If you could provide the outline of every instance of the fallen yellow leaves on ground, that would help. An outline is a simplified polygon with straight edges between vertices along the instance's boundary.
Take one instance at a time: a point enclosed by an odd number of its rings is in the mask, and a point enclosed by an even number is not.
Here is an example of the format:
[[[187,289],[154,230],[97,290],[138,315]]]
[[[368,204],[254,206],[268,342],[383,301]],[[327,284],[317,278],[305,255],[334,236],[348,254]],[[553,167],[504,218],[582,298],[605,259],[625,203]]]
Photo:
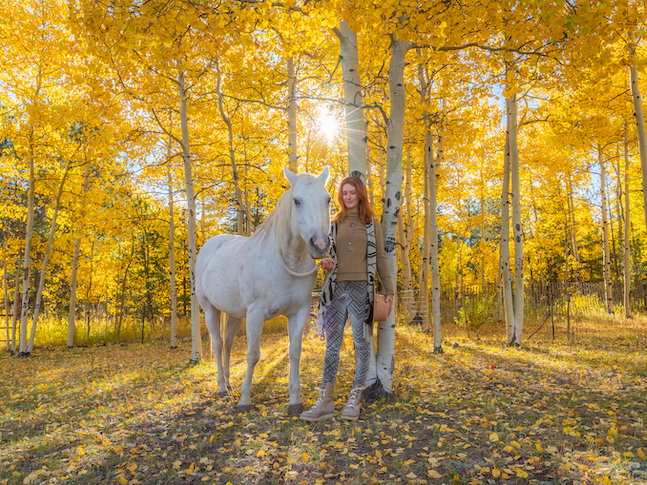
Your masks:
[[[235,390],[229,397],[217,398],[216,367],[207,361],[195,366],[187,366],[188,347],[173,351],[156,345],[112,346],[69,350],[41,349],[38,359],[0,360],[3,378],[0,387],[0,484],[68,483],[149,484],[179,484],[203,482],[223,484],[289,483],[309,485],[323,483],[449,483],[460,484],[565,482],[618,484],[647,482],[647,461],[645,457],[647,380],[644,350],[639,349],[541,343],[512,350],[495,341],[461,341],[458,347],[447,345],[444,355],[430,354],[431,336],[411,328],[398,327],[395,400],[364,404],[360,421],[351,424],[339,418],[312,424],[287,416],[287,368],[276,364],[264,368],[260,362],[254,389],[254,409],[248,414],[237,414],[235,407],[245,370],[245,341],[239,338],[232,356],[231,380]],[[317,338],[305,339],[302,360],[303,400],[314,402],[324,346]],[[353,375],[352,337],[347,334],[339,373],[338,410],[343,406]],[[287,362],[287,336],[269,333],[263,340],[263,362]]]

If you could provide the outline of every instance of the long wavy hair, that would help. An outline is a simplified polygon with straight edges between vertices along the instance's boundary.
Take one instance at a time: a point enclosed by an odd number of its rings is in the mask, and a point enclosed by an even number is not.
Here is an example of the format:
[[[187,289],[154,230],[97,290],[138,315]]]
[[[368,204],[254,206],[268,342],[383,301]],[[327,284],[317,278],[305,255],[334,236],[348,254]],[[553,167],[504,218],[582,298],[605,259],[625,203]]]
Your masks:
[[[358,211],[359,219],[368,224],[375,215],[373,210],[368,201],[368,197],[366,188],[360,177],[354,175],[345,177],[341,182],[337,194],[337,200],[341,210],[332,219],[340,224],[344,222],[345,217],[348,213],[343,200],[342,189],[346,184],[351,185],[355,188],[358,199]]]

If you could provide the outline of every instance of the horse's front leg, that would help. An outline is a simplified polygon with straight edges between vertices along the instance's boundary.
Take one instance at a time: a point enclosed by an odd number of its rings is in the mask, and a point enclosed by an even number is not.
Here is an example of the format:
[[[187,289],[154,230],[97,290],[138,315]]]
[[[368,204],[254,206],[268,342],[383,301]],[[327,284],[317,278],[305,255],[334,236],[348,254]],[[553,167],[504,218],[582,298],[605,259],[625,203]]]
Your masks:
[[[260,341],[264,320],[264,312],[258,311],[248,310],[246,321],[247,349],[246,359],[247,361],[247,371],[241,391],[241,397],[238,406],[238,412],[247,412],[251,410],[251,392],[254,368],[260,358]]]
[[[300,396],[300,361],[302,346],[303,331],[307,323],[310,312],[310,305],[299,308],[293,315],[289,316],[288,330],[289,334],[289,402],[288,415],[300,415],[303,411],[303,406]]]

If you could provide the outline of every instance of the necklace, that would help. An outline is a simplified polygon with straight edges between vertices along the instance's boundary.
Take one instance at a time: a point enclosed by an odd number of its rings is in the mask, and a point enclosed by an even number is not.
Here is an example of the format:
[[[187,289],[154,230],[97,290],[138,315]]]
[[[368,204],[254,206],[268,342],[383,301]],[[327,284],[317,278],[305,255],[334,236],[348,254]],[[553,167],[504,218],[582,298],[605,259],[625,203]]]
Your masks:
[[[357,224],[355,223],[349,223],[346,227],[347,236],[348,240],[348,244],[346,248],[347,251],[351,251],[354,249],[351,240],[354,233],[356,229]],[[353,229],[351,233],[349,235],[348,226],[351,226]]]

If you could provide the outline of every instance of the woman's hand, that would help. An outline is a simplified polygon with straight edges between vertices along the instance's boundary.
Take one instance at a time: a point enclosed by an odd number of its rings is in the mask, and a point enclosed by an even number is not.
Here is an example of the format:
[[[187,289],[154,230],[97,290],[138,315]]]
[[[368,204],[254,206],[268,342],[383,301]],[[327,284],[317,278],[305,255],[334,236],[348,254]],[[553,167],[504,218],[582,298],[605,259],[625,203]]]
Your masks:
[[[333,270],[334,266],[334,264],[333,260],[329,259],[326,259],[321,261],[320,265],[325,271],[329,271]]]
[[[390,315],[392,307],[393,301],[393,297],[389,295],[388,295],[386,296],[385,297],[385,303],[386,301],[389,305],[389,315]]]

